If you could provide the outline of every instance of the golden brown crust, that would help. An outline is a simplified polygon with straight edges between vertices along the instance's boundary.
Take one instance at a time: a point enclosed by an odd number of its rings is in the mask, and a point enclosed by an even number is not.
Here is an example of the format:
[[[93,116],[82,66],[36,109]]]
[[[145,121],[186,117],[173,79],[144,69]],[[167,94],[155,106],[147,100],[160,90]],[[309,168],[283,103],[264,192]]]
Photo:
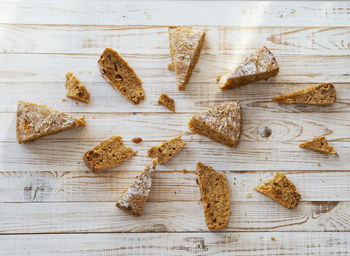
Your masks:
[[[133,156],[138,152],[134,151],[129,147],[124,145],[121,136],[114,136],[105,141],[102,142],[84,154],[83,159],[85,163],[90,169],[95,170],[102,170],[117,166]]]
[[[83,83],[75,76],[70,72],[69,71],[66,75],[66,81],[65,86],[68,91],[66,95],[66,96],[71,98],[85,103],[89,103],[90,101],[90,95]]]
[[[148,152],[148,156],[153,158],[157,158],[159,163],[163,164],[167,162],[177,154],[186,144],[182,139],[180,135],[177,137],[173,138],[162,143],[149,149]]]
[[[287,179],[285,175],[281,173],[277,173],[274,177],[265,183],[255,188],[255,190],[263,194],[272,199],[281,205],[285,207],[290,209],[296,207],[301,197],[297,191],[295,185],[291,181]]]
[[[28,102],[24,101],[19,101],[17,110],[16,131],[17,135],[17,139],[20,144],[29,142],[34,141],[42,137],[55,134],[70,129],[78,127],[82,127],[86,126],[84,118],[78,119],[65,113],[52,109],[46,106]]]
[[[128,64],[119,54],[119,53],[110,48],[106,48],[102,54],[98,62],[102,75],[110,84],[130,101],[135,104],[137,104],[144,99],[145,93],[140,79],[135,72]]]
[[[166,94],[161,93],[158,99],[158,104],[162,105],[173,112],[175,112],[175,101]]]
[[[316,137],[313,139],[300,144],[299,146],[303,148],[311,150],[317,152],[325,154],[337,154],[337,152],[333,150],[335,148],[331,146],[329,146],[327,139],[323,136],[318,136],[320,137]]]
[[[222,173],[215,171],[211,166],[207,166],[200,162],[198,162],[196,166],[197,168],[198,182],[200,190],[202,203],[203,204],[205,219],[207,225],[210,230],[215,231],[225,227],[228,225],[229,220],[231,212],[230,193],[228,181],[226,176]]]
[[[315,85],[315,86],[305,89],[292,92],[285,94],[272,98],[273,102],[274,101],[291,104],[308,104],[313,105],[326,106],[332,104],[336,99],[336,91],[333,84],[329,83],[325,84]]]

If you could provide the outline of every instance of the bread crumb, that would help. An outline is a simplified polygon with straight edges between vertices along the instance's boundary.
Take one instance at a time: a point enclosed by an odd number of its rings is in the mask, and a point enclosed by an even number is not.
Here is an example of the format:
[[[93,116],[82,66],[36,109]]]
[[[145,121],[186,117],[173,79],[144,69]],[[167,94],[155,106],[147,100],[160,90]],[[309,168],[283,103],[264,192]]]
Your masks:
[[[276,238],[275,237],[271,237],[272,242],[273,241],[276,241]]]
[[[218,83],[220,81],[222,76],[221,75],[217,75],[216,80]]]
[[[247,193],[246,193],[245,197],[248,198],[252,198],[252,194],[253,193],[249,192]]]
[[[318,162],[317,161],[317,166],[321,166],[322,165]]]
[[[62,102],[66,102],[66,99],[62,99]]]
[[[168,64],[167,69],[170,70],[175,70],[173,68],[173,64],[171,63],[172,64]]]
[[[79,103],[77,102],[74,103],[77,105],[79,105]]]
[[[141,143],[143,141],[142,138],[138,137],[135,138],[134,139],[133,137],[132,142],[137,143]]]
[[[268,158],[269,157],[265,156],[265,160],[268,160]]]
[[[263,104],[262,107],[263,108],[268,108],[268,105],[267,104]]]

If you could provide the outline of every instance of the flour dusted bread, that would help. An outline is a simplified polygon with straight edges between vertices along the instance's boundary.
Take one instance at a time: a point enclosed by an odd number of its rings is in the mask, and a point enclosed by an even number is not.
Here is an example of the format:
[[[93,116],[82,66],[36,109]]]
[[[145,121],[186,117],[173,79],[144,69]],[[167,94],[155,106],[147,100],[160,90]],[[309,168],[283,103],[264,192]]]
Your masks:
[[[68,91],[66,95],[66,96],[71,98],[85,103],[89,103],[90,101],[90,95],[83,83],[75,76],[70,72],[69,71],[66,75],[66,81],[65,86]]]
[[[337,154],[337,152],[333,150],[335,148],[331,146],[329,146],[327,139],[323,136],[318,136],[320,137],[316,137],[313,139],[300,144],[299,146],[306,149],[321,153],[326,154]]]
[[[130,214],[136,215],[140,215],[142,214],[151,191],[152,181],[152,177],[155,170],[158,160],[154,159],[151,164],[147,165],[144,171],[138,176],[134,182],[123,194],[116,203],[116,206],[120,209]]]
[[[133,151],[129,146],[125,146],[120,136],[113,136],[107,140],[102,142],[95,147],[84,154],[83,159],[85,163],[90,169],[95,170],[102,170],[114,167],[122,163],[136,154],[136,151]]]
[[[153,158],[157,158],[159,163],[162,164],[166,163],[168,161],[176,155],[186,144],[182,139],[180,136],[178,136],[162,143],[160,145],[156,146],[153,147],[148,150],[148,156]]]
[[[173,112],[175,112],[175,101],[166,94],[162,94],[164,93],[160,94],[159,98],[158,99],[158,104],[162,105]]]
[[[210,230],[215,231],[225,227],[228,225],[229,220],[231,212],[230,193],[228,181],[226,176],[222,173],[217,172],[213,168],[202,163],[198,162],[196,166],[197,168],[198,182],[200,190],[202,203],[203,204],[205,219],[207,225]]]
[[[197,30],[192,29],[191,27],[181,26],[171,26],[168,30],[170,45],[170,51],[172,59],[172,64],[168,66],[168,70],[174,70],[176,75],[176,83],[179,90],[184,91],[190,79],[193,70],[198,60],[205,37],[205,32]]]
[[[281,95],[272,99],[274,101],[291,104],[306,104],[313,105],[326,106],[332,104],[336,99],[336,91],[333,84],[329,83],[317,85],[306,89],[296,91]]]
[[[213,107],[202,113],[197,114],[193,116],[190,120],[188,125],[190,130],[196,133],[207,137],[217,142],[230,147],[234,147],[238,143],[241,133],[241,124],[242,116],[239,101],[234,101],[232,102],[218,105]]]
[[[17,109],[16,131],[17,135],[17,139],[20,144],[25,143],[36,140],[42,137],[50,135],[56,134],[63,131],[82,126],[83,128],[86,124],[83,118],[79,119],[67,114],[50,108],[46,106],[28,102],[24,101],[19,101]]]
[[[275,76],[279,71],[279,67],[275,58],[270,50],[265,46],[257,50],[246,58],[231,74],[229,74],[225,83],[220,89],[233,89],[259,80],[266,79],[270,77]]]
[[[102,75],[110,84],[130,101],[135,104],[137,104],[144,99],[145,93],[140,79],[135,72],[128,64],[119,54],[119,53],[110,48],[106,48],[102,54],[98,62]]]
[[[296,207],[301,197],[297,191],[295,185],[291,181],[287,179],[285,175],[281,173],[277,173],[274,177],[265,183],[255,188],[255,190],[263,194],[272,199],[281,205],[285,207],[290,209]]]

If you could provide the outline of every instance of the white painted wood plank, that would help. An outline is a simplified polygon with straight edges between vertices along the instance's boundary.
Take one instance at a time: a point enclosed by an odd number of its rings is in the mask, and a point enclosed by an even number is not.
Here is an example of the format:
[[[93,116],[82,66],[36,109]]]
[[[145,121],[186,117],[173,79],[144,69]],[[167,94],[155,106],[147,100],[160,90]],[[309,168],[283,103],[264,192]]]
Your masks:
[[[140,173],[136,171],[114,171],[96,172],[88,171],[72,172],[62,171],[58,172],[52,171],[33,172],[23,171],[14,172],[10,171],[7,172],[3,171],[0,174],[0,202],[88,202],[115,201],[118,196],[134,181],[135,176]],[[296,186],[302,197],[301,201],[350,201],[350,172],[324,171],[289,171],[285,174]],[[196,181],[196,175],[194,172],[172,171],[166,172],[161,170],[155,174],[152,187],[152,191],[149,202],[197,201],[199,197],[199,191]],[[270,199],[254,191],[252,188],[273,177],[275,172],[233,172],[225,171],[229,181],[232,197],[234,202],[271,202]],[[250,192],[251,197],[247,196]]]
[[[227,25],[258,26],[262,24],[266,26],[295,26],[299,25],[306,26],[313,25],[334,26],[349,25],[349,13],[350,3],[340,1],[316,3],[311,1],[301,1],[297,2],[287,1],[276,2],[268,1],[255,2],[243,1],[174,1],[139,1],[129,2],[101,1],[89,1],[77,0],[72,2],[55,0],[49,2],[37,1],[24,2],[19,0],[11,1],[6,1],[1,2],[0,17],[0,23],[31,24],[68,24],[117,25],[200,25]],[[40,15],[33,15],[33,13],[40,13]]]

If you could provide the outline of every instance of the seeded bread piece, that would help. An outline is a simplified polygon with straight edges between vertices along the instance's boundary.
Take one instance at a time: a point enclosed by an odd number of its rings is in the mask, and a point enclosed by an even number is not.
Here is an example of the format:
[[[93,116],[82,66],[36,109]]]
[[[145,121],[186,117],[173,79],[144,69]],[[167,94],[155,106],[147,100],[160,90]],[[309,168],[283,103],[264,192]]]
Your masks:
[[[154,158],[158,158],[158,163],[163,164],[167,162],[177,154],[186,144],[182,139],[180,135],[177,137],[173,138],[164,142],[157,146],[151,147],[148,151],[148,156]]]
[[[160,94],[159,98],[158,99],[158,104],[162,105],[173,112],[175,112],[175,101],[166,94],[162,94],[164,93]]]
[[[300,144],[299,146],[303,148],[311,150],[317,152],[325,154],[337,154],[337,152],[333,150],[335,148],[331,146],[329,146],[327,139],[323,136],[319,136],[321,137],[316,137],[313,139]]]
[[[78,80],[76,76],[70,72],[69,71],[66,75],[66,81],[65,86],[68,91],[68,92],[66,95],[66,96],[71,98],[85,103],[89,103],[90,101],[90,95],[83,83],[79,80]]]
[[[193,116],[190,120],[188,125],[190,130],[196,133],[207,137],[217,142],[227,146],[232,147],[236,146],[240,138],[241,132],[241,124],[242,116],[239,101],[232,101],[234,102],[218,105],[213,107],[202,113],[197,114]]]
[[[252,83],[259,80],[266,79],[270,77],[275,76],[279,71],[279,67],[275,58],[270,50],[265,46],[257,50],[246,58],[232,73],[228,75],[227,80],[224,85],[221,86],[221,89],[232,89],[240,87],[244,85]]]
[[[79,119],[62,112],[52,109],[46,106],[28,102],[24,101],[19,101],[17,109],[16,131],[19,144],[34,141],[42,137],[55,134],[69,129],[87,126],[83,118]]]
[[[152,177],[155,170],[157,163],[156,158],[151,164],[147,165],[144,171],[137,177],[135,181],[123,194],[116,203],[116,206],[127,213],[135,215],[141,215],[146,205],[147,200],[150,194],[152,183]]]
[[[102,75],[110,84],[130,101],[135,104],[137,104],[145,98],[145,94],[140,78],[136,74],[133,68],[131,68],[127,62],[119,55],[119,53],[110,48],[106,48],[102,54],[98,62]]]
[[[192,29],[191,27],[181,26],[171,26],[168,30],[170,45],[170,51],[172,58],[172,64],[168,66],[168,69],[174,69],[176,76],[176,83],[179,90],[184,91],[190,79],[193,70],[199,58],[201,50],[205,37],[205,32]]]
[[[272,100],[274,101],[291,104],[308,104],[313,105],[326,106],[332,104],[336,99],[336,91],[333,84],[329,83],[324,84],[316,85],[315,86],[305,89],[292,92],[275,97]]]
[[[129,147],[124,145],[121,136],[113,136],[107,140],[102,142],[92,149],[84,154],[83,159],[85,163],[90,169],[95,170],[102,170],[117,166],[133,156],[138,152],[134,151]]]
[[[225,227],[228,225],[229,220],[231,212],[230,193],[228,181],[226,176],[222,173],[216,171],[211,167],[198,162],[196,166],[197,168],[198,182],[200,190],[202,203],[203,204],[205,219],[207,225],[210,230],[215,231]]]
[[[297,191],[295,185],[291,181],[287,179],[285,175],[281,173],[277,173],[273,178],[261,185],[255,188],[255,190],[263,194],[272,199],[281,205],[285,207],[290,209],[296,207],[301,197]]]

